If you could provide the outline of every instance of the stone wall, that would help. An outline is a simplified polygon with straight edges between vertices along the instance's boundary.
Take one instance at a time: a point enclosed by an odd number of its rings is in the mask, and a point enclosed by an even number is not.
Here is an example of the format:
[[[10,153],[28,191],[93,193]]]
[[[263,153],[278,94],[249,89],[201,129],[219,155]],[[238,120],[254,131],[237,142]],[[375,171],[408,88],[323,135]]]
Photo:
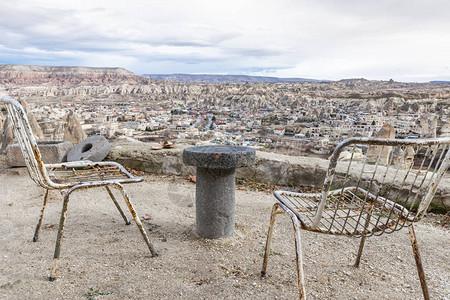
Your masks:
[[[256,151],[256,162],[254,166],[236,169],[236,177],[239,179],[246,179],[261,183],[266,183],[279,186],[292,188],[301,187],[315,187],[319,188],[322,186],[328,166],[328,161],[324,159],[309,157],[296,157],[258,151]],[[189,147],[189,145],[178,145],[174,148],[170,149],[152,150],[150,143],[145,143],[130,139],[120,139],[111,145],[111,150],[107,158],[121,163],[136,170],[154,174],[162,174],[186,176],[195,174],[195,167],[183,164],[182,157],[183,148]],[[439,187],[438,191],[435,196],[432,205],[441,210],[450,210],[450,178],[445,178]],[[355,175],[353,179],[355,182],[359,179]]]

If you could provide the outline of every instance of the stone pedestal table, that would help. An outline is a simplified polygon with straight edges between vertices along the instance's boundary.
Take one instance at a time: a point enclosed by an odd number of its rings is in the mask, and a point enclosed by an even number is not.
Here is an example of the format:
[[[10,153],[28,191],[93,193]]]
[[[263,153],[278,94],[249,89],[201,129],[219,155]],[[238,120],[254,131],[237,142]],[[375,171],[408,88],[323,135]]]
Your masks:
[[[233,236],[234,232],[235,218],[235,168],[248,166],[254,164],[255,160],[255,150],[249,147],[235,146],[201,146],[186,148],[183,152],[183,163],[197,167],[196,184],[196,230],[198,235],[204,238],[213,239]]]

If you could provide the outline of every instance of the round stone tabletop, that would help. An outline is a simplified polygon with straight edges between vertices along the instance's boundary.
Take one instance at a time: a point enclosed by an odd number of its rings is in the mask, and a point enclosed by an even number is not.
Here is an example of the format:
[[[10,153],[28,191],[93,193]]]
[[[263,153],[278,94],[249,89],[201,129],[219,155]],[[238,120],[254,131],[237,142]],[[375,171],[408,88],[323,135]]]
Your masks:
[[[253,148],[241,146],[234,146],[218,145],[216,146],[199,146],[186,148],[183,152],[183,162],[189,165],[205,168],[214,169],[227,169],[250,166],[255,163],[255,151]]]

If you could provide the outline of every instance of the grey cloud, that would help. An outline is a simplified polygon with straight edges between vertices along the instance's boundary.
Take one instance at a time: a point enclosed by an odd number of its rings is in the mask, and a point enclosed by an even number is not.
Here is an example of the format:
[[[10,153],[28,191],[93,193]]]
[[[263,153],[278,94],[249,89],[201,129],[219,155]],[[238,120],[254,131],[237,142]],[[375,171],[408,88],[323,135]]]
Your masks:
[[[227,49],[226,52],[237,55],[247,57],[255,57],[259,58],[266,57],[279,56],[283,54],[283,51],[271,49],[255,48],[233,48],[231,49]]]

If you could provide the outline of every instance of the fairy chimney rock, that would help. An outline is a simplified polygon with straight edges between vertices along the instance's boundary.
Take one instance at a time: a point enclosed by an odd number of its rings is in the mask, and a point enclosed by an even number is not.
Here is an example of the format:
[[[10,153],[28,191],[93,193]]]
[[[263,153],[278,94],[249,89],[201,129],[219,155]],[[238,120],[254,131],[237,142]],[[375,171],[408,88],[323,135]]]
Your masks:
[[[5,152],[7,146],[12,142],[14,138],[13,127],[9,118],[5,118],[7,119],[3,122],[2,132],[1,130],[0,139],[0,153],[4,153],[4,150]]]
[[[24,109],[27,115],[27,116],[31,129],[36,140],[41,140],[41,141],[45,139],[42,129],[39,125],[34,115],[30,112],[28,104],[24,100],[20,99],[19,101],[22,106]]]
[[[384,146],[370,146],[368,150],[368,162],[372,163],[376,163],[379,157],[379,163],[382,165],[388,165],[390,155],[393,147],[388,146],[382,147]],[[384,124],[378,133],[375,134],[374,137],[379,138],[395,138],[395,131],[394,127],[389,124]]]
[[[78,119],[73,111],[70,111],[67,117],[65,127],[64,136],[63,140],[72,142],[74,145],[77,144],[86,138],[86,135]]]

